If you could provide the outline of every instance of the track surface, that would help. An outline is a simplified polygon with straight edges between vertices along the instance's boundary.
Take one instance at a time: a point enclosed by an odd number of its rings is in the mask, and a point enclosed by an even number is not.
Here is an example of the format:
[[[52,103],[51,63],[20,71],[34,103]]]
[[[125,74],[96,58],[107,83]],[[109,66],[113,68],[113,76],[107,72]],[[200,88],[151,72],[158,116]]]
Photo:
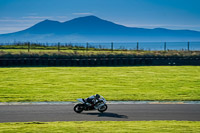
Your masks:
[[[196,121],[200,121],[200,104],[108,104],[108,110],[104,113],[100,113],[97,111],[85,111],[79,115],[73,111],[73,104],[68,105],[0,105],[0,122],[18,122],[41,121],[46,121],[44,122],[51,121],[109,121],[126,121],[149,120],[181,120]]]

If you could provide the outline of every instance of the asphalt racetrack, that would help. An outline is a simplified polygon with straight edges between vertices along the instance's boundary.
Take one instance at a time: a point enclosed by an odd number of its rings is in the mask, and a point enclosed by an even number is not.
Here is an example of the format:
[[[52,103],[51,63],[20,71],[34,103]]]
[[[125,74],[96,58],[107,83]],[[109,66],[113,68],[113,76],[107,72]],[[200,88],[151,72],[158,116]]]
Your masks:
[[[75,113],[73,110],[74,104],[65,104],[51,105],[45,104],[47,105],[0,105],[0,122],[21,122],[40,121],[44,122],[57,121],[127,121],[150,120],[177,120],[196,121],[200,121],[200,104],[108,104],[108,110],[104,113],[100,113],[97,111],[85,111],[79,114]]]

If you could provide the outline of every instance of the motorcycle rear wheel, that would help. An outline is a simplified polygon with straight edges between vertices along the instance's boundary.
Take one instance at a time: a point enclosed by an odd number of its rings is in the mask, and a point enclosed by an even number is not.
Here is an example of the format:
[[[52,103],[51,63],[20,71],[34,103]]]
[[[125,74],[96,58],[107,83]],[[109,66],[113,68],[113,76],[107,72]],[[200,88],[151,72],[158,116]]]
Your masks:
[[[84,105],[82,104],[78,104],[74,106],[74,111],[77,113],[81,113],[84,109]]]
[[[106,103],[105,105],[98,109],[98,111],[102,113],[106,111],[108,107],[107,107]]]

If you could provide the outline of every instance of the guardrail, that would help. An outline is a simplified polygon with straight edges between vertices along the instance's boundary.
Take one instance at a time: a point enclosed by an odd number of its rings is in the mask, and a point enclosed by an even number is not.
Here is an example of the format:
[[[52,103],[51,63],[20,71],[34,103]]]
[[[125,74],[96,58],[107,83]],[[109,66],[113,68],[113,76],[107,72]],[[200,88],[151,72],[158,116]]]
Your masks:
[[[73,59],[54,59],[32,58],[1,58],[0,61],[0,66],[2,67],[21,66],[163,66],[169,66],[190,65],[194,65],[199,66],[200,64],[200,58],[194,58],[196,57],[190,58],[181,58],[183,57],[177,58],[171,58],[165,57],[167,58],[97,58]]]

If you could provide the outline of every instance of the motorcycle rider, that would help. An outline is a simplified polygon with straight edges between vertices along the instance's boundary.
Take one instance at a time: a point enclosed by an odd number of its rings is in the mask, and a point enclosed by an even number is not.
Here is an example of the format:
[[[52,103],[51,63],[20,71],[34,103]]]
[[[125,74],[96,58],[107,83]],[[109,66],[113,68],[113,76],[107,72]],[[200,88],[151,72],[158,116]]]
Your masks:
[[[101,96],[98,94],[94,95],[93,95],[87,98],[86,100],[86,104],[89,106],[95,105],[100,99]],[[93,107],[98,108],[96,106]]]
[[[80,113],[85,110],[86,111],[93,110],[97,110],[102,113],[107,110],[108,107],[107,106],[105,98],[99,95],[99,94],[95,94],[97,95],[94,95],[84,99],[82,98],[76,99],[80,102],[74,106],[74,110],[76,113]]]

